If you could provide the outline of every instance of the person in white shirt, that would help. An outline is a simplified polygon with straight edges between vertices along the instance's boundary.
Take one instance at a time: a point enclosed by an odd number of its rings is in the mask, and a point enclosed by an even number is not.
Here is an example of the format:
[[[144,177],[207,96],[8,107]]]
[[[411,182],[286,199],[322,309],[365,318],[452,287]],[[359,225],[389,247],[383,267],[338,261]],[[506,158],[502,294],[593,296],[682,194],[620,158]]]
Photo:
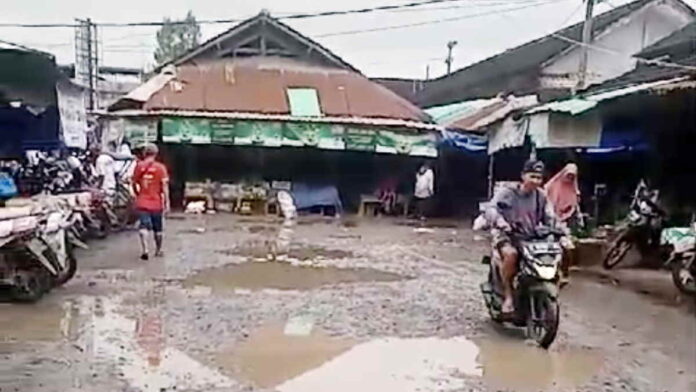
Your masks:
[[[104,191],[110,202],[113,196],[114,196],[116,188],[116,182],[115,161],[112,156],[102,151],[99,147],[92,148],[92,153],[96,158],[94,162],[94,174],[96,178],[97,186]]]
[[[424,162],[421,166],[416,174],[416,178],[414,196],[415,202],[416,214],[419,219],[424,220],[429,213],[431,201],[434,194],[434,173],[428,162]]]
[[[116,148],[116,152],[111,154],[115,161],[115,171],[117,175],[126,180],[129,180],[132,176],[135,165],[134,158],[130,145],[128,141],[124,139],[118,148]]]

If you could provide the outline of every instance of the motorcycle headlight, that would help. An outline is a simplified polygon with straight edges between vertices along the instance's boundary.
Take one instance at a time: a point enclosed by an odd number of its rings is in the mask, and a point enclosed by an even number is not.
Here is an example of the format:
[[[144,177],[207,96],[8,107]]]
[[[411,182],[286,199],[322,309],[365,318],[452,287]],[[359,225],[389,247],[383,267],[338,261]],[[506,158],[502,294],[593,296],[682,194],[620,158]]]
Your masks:
[[[557,269],[555,265],[535,265],[535,269],[538,276],[542,279],[546,280],[550,280],[554,279],[557,273]]]

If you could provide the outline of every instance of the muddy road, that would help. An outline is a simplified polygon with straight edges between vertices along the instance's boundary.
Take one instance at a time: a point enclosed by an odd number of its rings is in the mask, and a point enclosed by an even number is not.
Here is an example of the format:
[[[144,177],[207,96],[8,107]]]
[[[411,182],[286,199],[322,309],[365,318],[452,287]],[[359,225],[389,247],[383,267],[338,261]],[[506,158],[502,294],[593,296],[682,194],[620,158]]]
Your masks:
[[[448,224],[420,231],[394,220],[333,222],[312,217],[290,227],[272,219],[217,215],[200,217],[173,217],[167,221],[165,257],[143,262],[138,259],[137,233],[124,233],[91,243],[91,249],[79,254],[80,268],[76,278],[35,305],[0,304],[0,391],[206,391],[594,391],[696,391],[696,319],[692,313],[604,283],[578,278],[562,293],[562,316],[559,337],[548,352],[525,343],[521,331],[503,329],[489,322],[478,288],[487,270],[479,262],[487,243],[474,241],[474,233],[462,226]]]

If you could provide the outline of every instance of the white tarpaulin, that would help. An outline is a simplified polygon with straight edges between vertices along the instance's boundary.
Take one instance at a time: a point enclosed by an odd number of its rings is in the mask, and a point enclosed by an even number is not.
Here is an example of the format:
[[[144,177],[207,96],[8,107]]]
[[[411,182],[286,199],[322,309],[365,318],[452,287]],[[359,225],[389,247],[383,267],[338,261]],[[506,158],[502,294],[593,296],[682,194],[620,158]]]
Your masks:
[[[596,113],[589,113],[576,116],[570,116],[565,114],[544,112],[526,115],[516,122],[509,116],[489,134],[488,154],[490,155],[500,150],[522,146],[527,135],[536,148],[544,148],[599,147],[601,136],[601,122]]]
[[[523,145],[527,134],[530,129],[542,127],[545,129],[548,119],[546,114],[540,114],[542,115],[526,116],[516,120],[509,116],[503,122],[493,129],[489,135],[488,148],[488,154],[490,155],[502,149],[518,147]]]
[[[80,87],[69,82],[61,81],[56,86],[62,133],[63,141],[67,147],[85,149],[87,144],[87,139],[86,135],[87,127],[87,118],[85,104],[85,91]]]

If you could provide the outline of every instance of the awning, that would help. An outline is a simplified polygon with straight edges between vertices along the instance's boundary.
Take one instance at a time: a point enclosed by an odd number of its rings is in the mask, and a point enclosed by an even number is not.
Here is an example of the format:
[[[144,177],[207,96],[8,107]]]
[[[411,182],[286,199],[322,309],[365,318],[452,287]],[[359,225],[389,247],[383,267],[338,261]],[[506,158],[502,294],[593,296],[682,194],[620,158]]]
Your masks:
[[[681,77],[672,79],[646,83],[593,94],[581,97],[572,98],[564,100],[551,102],[528,110],[525,114],[532,114],[546,112],[555,112],[566,113],[572,115],[577,115],[585,112],[597,106],[601,102],[641,92],[652,90],[658,90],[659,88],[668,86],[687,79],[689,77]]]
[[[516,97],[511,95],[506,97],[499,97],[488,99],[471,100],[443,106],[433,107],[425,110],[434,120],[438,124],[446,128],[451,129],[474,131],[481,131],[486,127],[503,119],[513,112],[517,110],[528,108],[538,103],[536,95],[531,95],[520,97]]]

